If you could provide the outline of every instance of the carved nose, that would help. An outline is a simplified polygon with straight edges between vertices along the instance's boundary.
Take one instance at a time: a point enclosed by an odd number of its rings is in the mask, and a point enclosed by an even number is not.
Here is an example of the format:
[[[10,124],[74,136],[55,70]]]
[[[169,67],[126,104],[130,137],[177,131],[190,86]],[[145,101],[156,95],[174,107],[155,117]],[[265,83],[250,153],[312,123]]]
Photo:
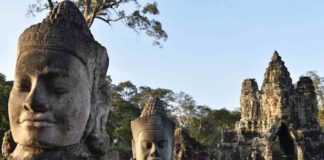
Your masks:
[[[30,92],[26,100],[23,105],[24,109],[28,111],[37,112],[46,112],[48,108],[47,107],[45,101],[45,93],[42,86],[38,85],[36,85]]]
[[[152,146],[150,154],[151,157],[159,157],[160,156],[158,152],[156,144],[153,143]]]

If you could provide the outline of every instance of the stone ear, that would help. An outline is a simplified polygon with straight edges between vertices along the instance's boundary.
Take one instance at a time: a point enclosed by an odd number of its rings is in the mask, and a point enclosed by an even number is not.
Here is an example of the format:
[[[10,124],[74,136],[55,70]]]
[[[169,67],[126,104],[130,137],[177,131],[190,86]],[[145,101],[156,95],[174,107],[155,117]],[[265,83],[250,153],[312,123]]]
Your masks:
[[[9,130],[5,132],[3,139],[2,148],[2,152],[3,156],[7,157],[8,158],[10,154],[14,151],[17,145],[14,141],[13,138],[13,137],[10,130]]]
[[[108,61],[109,61],[106,49],[98,44],[96,47],[97,54],[98,54],[95,65],[94,74],[92,96],[91,112],[89,118],[84,137],[87,145],[91,152],[98,154],[103,155],[107,152],[109,145],[109,137],[106,131],[106,126],[108,115],[110,104],[110,90],[108,85],[105,79],[107,71],[108,65]]]

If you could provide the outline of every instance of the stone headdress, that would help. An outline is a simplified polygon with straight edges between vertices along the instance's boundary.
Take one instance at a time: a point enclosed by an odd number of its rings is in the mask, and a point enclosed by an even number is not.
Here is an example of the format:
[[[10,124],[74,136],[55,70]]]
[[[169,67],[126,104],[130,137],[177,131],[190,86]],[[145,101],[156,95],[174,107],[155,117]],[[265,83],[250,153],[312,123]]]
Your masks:
[[[77,6],[72,1],[63,1],[54,7],[47,17],[40,23],[31,26],[24,31],[19,38],[18,49],[17,62],[19,61],[20,57],[28,51],[34,50],[42,50],[40,51],[52,50],[63,51],[63,53],[69,54],[74,56],[83,62],[86,66],[89,78],[92,83],[91,96],[92,96],[91,103],[92,106],[90,115],[84,135],[81,142],[87,144],[91,151],[98,153],[104,153],[108,146],[108,136],[105,130],[105,127],[108,114],[108,107],[109,103],[108,88],[105,79],[108,67],[108,57],[106,49],[97,42],[96,42],[91,33],[82,14]]]
[[[131,122],[131,126],[133,137],[134,138],[136,138],[139,133],[144,130],[163,130],[167,131],[170,135],[172,137],[173,137],[175,128],[175,123],[171,120],[167,118],[166,112],[163,106],[163,103],[159,98],[153,97],[146,103],[140,116],[136,119],[132,121]]]

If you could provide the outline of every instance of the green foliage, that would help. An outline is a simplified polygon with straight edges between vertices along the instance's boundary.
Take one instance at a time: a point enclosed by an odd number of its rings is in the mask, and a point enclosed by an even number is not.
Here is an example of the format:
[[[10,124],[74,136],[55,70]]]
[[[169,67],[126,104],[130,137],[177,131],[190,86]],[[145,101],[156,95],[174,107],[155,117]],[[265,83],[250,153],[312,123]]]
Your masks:
[[[13,83],[12,81],[6,81],[6,76],[0,73],[0,138],[0,144],[2,144],[2,137],[4,136],[4,132],[8,130],[9,128],[8,111],[8,102],[9,96]],[[1,155],[0,158],[1,160]]]
[[[142,12],[145,13],[143,14],[150,13],[154,15],[158,15],[159,13],[159,11],[157,7],[157,3],[155,2],[153,3],[147,3],[147,5],[143,8]]]
[[[115,146],[113,147],[122,148],[125,146],[131,146],[130,144],[132,137],[130,127],[130,121],[138,117],[140,113],[140,110],[137,105],[135,105],[131,102],[124,99],[120,95],[117,91],[113,89],[112,98],[112,108],[109,115],[108,119],[107,128],[107,132],[110,133],[111,139],[111,143]]]
[[[235,122],[240,120],[240,112],[236,111],[230,112],[224,108],[219,110],[214,110],[214,111],[211,116],[213,117],[213,122],[214,120],[215,125],[221,128],[233,128],[235,124]]]
[[[70,0],[78,6],[81,12],[82,12],[90,28],[96,18],[103,21],[110,25],[115,22],[122,22],[126,26],[132,29],[138,33],[143,32],[150,37],[154,38],[153,45],[162,46],[161,41],[167,40],[168,36],[162,26],[161,22],[153,18],[160,13],[156,2],[150,3],[150,2],[145,5],[141,5],[137,0]],[[36,1],[28,6],[27,15],[31,16],[35,16],[39,12],[50,9],[53,9],[54,6],[58,4],[59,0],[48,0],[46,1],[42,0],[34,0]]]
[[[234,111],[229,111],[224,108],[224,109],[217,110],[213,110],[209,108],[206,106],[198,106],[196,110],[197,111],[194,116],[190,116],[188,124],[188,129],[191,135],[192,136],[196,139],[203,145],[206,147],[211,149],[216,147],[217,143],[219,143],[221,139],[221,131],[226,128],[233,128],[235,124],[235,122],[239,120],[240,118],[240,112]]]

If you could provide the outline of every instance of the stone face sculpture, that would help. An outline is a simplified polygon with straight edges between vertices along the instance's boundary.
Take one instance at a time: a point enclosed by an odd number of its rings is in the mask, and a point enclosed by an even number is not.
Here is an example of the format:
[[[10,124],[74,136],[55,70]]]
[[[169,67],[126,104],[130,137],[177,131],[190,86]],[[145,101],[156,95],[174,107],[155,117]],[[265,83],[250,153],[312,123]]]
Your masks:
[[[245,79],[242,85],[241,98],[241,107],[242,115],[240,121],[236,123],[235,129],[231,130],[224,130],[221,144],[219,144],[218,151],[218,159],[246,159],[261,160],[278,159],[284,156],[288,159],[300,160],[307,159],[323,159],[324,155],[321,151],[324,145],[323,141],[324,134],[321,130],[317,118],[318,114],[316,94],[312,80],[308,77],[301,77],[294,87],[287,68],[278,53],[275,51],[267,69],[265,73],[263,84],[260,91],[255,79]]]
[[[97,159],[104,154],[107,149],[109,140],[105,128],[106,121],[108,113],[108,106],[109,100],[105,81],[105,77],[108,67],[108,56],[105,48],[95,41],[79,9],[71,1],[64,1],[57,5],[41,23],[31,26],[22,33],[19,39],[17,61],[15,75],[14,85],[10,95],[9,104],[9,111],[10,129],[4,138],[3,149],[4,155],[9,159]]]
[[[162,101],[157,98],[151,98],[144,108],[139,118],[136,119],[131,122],[131,126],[133,138],[132,145],[133,159],[140,160],[152,159],[171,160],[173,155],[175,123],[167,118],[165,111],[163,107]]]

